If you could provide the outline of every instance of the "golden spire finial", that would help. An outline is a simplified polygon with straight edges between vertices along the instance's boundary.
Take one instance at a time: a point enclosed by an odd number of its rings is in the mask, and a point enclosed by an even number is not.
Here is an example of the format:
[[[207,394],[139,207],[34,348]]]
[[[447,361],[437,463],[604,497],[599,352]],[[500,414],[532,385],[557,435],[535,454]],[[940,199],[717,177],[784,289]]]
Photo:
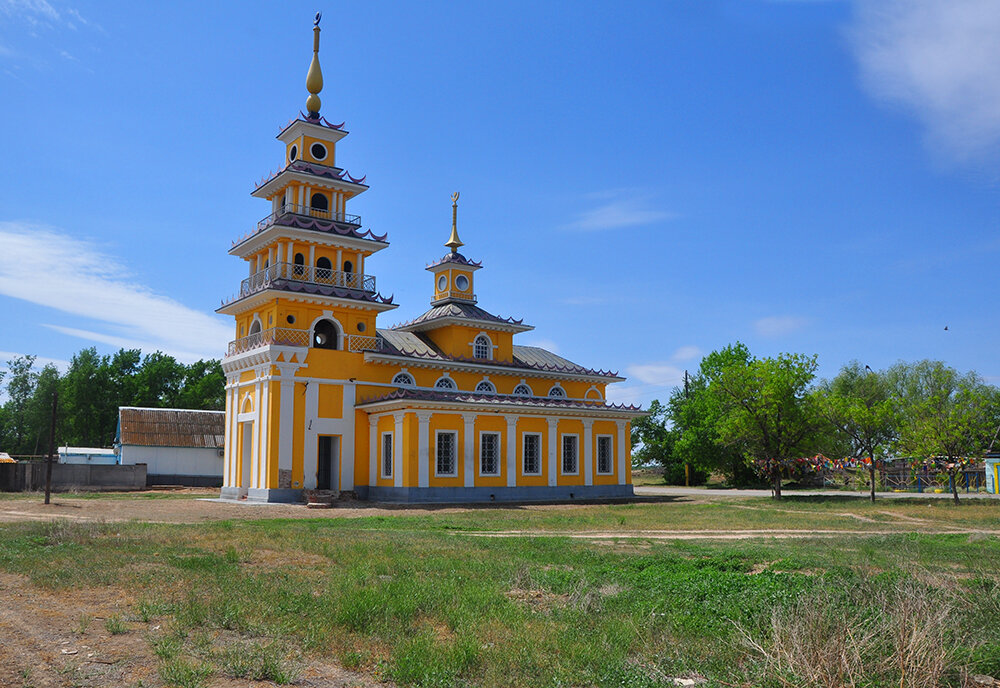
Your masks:
[[[306,85],[310,94],[307,99],[306,104],[307,111],[310,118],[318,118],[321,102],[319,95],[323,87],[323,79],[318,56],[320,33],[319,23],[322,15],[322,12],[317,12],[314,22],[314,29],[313,56],[307,76]]]
[[[451,235],[448,241],[444,245],[450,248],[452,253],[457,253],[458,247],[462,246],[463,242],[459,239],[457,229],[457,204],[459,197],[459,192],[455,191],[451,196],[453,203],[453,223]]]

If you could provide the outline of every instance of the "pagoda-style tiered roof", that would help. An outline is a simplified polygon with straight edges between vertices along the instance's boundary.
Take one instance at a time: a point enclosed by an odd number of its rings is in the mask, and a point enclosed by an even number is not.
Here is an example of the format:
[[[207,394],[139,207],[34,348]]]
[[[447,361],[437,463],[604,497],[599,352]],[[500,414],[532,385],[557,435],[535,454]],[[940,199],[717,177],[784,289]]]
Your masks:
[[[476,326],[512,332],[522,332],[534,329],[532,326],[524,324],[522,320],[494,315],[472,303],[461,301],[453,301],[434,306],[424,313],[410,321],[393,326],[394,330],[417,332],[453,324]]]

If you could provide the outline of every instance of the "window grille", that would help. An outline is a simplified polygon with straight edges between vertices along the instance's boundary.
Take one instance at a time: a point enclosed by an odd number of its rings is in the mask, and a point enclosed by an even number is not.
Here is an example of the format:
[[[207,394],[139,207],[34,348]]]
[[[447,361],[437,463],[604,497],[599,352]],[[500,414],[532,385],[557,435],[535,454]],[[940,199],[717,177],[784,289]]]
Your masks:
[[[495,386],[490,382],[485,380],[478,383],[474,391],[485,393],[495,393],[496,391]]]
[[[393,377],[392,384],[400,386],[414,386],[415,382],[412,376],[407,373],[400,372]]]
[[[523,434],[523,473],[536,475],[541,473],[541,436],[537,434]]]
[[[492,347],[488,338],[484,335],[480,335],[475,338],[473,352],[475,358],[482,359],[491,359]]]
[[[383,477],[388,478],[392,477],[393,469],[393,435],[390,433],[384,433],[382,437],[382,469]]]
[[[553,386],[549,391],[548,396],[555,398],[565,398],[566,394],[562,388],[558,386]]]
[[[480,473],[483,475],[498,475],[499,471],[500,433],[482,433],[480,436]]]
[[[456,475],[456,445],[457,435],[453,432],[439,432],[437,436],[436,459],[436,471],[437,475]]]
[[[597,439],[597,472],[603,474],[609,474],[613,472],[613,463],[612,440],[611,436],[599,436]]]
[[[578,471],[578,457],[577,436],[573,435],[564,435],[562,439],[562,472],[565,474],[576,474]]]
[[[522,396],[531,396],[533,395],[532,391],[528,385],[522,383],[516,386],[513,391],[513,395]]]
[[[435,383],[435,387],[439,389],[455,389],[456,385],[454,381],[450,378],[442,377]]]

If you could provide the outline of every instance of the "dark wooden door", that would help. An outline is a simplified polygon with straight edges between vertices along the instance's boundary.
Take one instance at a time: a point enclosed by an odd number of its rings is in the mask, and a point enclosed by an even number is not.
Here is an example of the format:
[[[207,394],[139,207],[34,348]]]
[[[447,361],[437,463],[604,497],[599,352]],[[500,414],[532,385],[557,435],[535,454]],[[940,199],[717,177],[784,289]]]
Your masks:
[[[333,437],[329,436],[318,436],[317,486],[317,489],[324,490],[328,490],[332,489],[333,461]]]

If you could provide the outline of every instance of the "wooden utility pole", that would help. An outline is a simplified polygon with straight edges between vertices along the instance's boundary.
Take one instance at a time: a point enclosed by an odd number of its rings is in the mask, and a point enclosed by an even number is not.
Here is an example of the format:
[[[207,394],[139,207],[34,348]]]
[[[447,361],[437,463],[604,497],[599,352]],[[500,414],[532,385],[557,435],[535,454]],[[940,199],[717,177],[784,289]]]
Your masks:
[[[689,399],[689,381],[688,372],[686,369],[684,372],[684,388],[685,400]],[[690,471],[688,462],[685,462],[684,469],[685,467],[685,486],[690,488]]]
[[[55,434],[58,392],[53,392],[50,428],[49,449],[50,449],[47,461],[46,476],[46,483],[44,504],[50,504],[51,481],[53,456],[56,450]]]

